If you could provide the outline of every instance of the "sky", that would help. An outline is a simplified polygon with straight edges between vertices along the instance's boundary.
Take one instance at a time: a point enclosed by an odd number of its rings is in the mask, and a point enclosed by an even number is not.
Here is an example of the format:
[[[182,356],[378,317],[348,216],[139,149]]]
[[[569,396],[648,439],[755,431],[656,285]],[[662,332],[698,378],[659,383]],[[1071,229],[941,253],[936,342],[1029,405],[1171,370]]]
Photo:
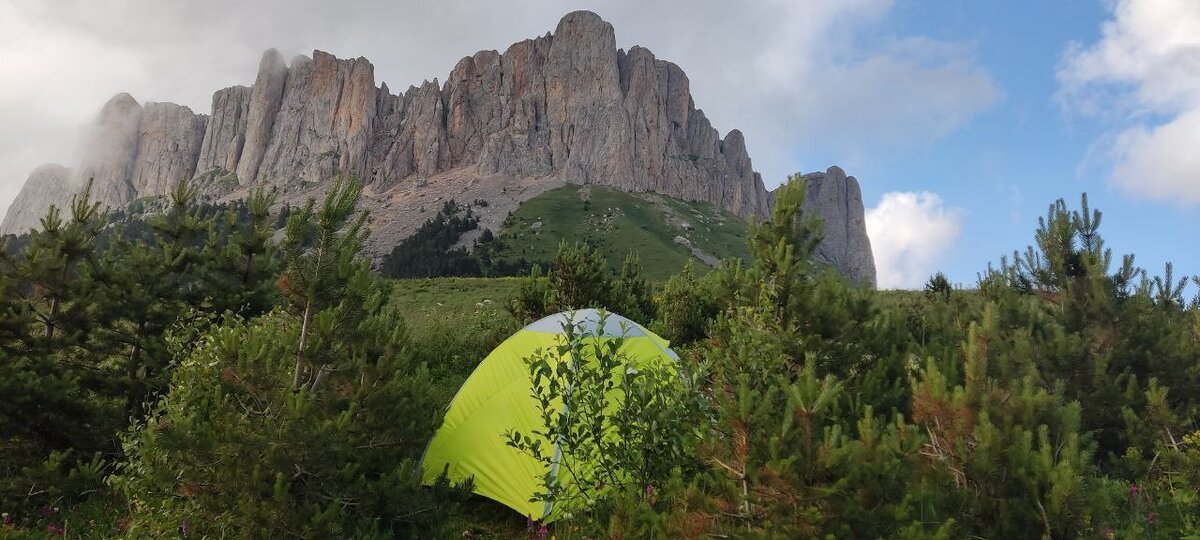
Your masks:
[[[1030,244],[1039,218],[1058,197],[1077,208],[1082,193],[1105,214],[1101,231],[1116,254],[1136,252],[1138,265],[1157,275],[1172,260],[1176,274],[1200,274],[1200,256],[1189,239],[1200,223],[1200,2],[1193,0],[960,0],[682,0],[514,1],[482,0],[360,1],[292,0],[169,2],[154,0],[4,0],[0,2],[0,210],[7,208],[32,168],[49,161],[73,166],[83,129],[112,94],[128,92],[140,101],[172,101],[207,114],[213,90],[236,84],[252,84],[261,52],[273,46],[289,56],[319,49],[344,57],[366,56],[375,66],[376,81],[396,91],[426,79],[444,79],[459,58],[483,49],[503,50],[511,43],[551,31],[563,14],[576,9],[591,9],[615,26],[618,47],[641,45],[682,67],[689,77],[694,100],[721,133],[738,127],[769,189],[792,174],[840,166],[860,181],[881,288],[919,288],[934,272],[943,271],[954,282],[970,287],[989,264]]]

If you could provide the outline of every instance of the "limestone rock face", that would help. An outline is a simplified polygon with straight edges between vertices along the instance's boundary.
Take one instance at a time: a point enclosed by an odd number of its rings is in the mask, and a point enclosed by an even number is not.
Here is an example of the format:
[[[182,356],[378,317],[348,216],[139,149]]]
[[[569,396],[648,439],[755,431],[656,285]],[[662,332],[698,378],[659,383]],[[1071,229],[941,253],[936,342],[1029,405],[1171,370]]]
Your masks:
[[[62,193],[70,193],[71,171],[65,167],[55,164],[47,164],[39,167],[30,174],[0,225],[0,229],[6,233],[19,234],[38,227],[41,219],[52,204],[61,204]]]
[[[236,171],[244,146],[248,120],[251,89],[244,86],[234,86],[215,92],[212,101],[212,112],[208,120],[196,167],[197,175],[218,168],[227,171]]]
[[[279,111],[283,97],[284,88],[288,78],[289,71],[281,54],[274,48],[263,53],[257,77],[250,93],[244,139],[241,155],[234,170],[243,183],[256,181],[258,170],[272,135],[275,118]]]
[[[364,59],[340,60],[327,53],[315,51],[312,58],[301,56],[294,59],[288,70],[281,103],[274,119],[268,144],[261,162],[252,176],[239,175],[243,182],[265,181],[280,184],[325,181],[339,171],[354,171],[360,173],[366,169],[367,151],[371,144],[377,101],[372,65]]]
[[[90,181],[93,186],[92,194],[95,201],[111,206],[121,207],[137,198],[137,193],[131,182],[139,141],[142,107],[131,95],[122,93],[115,96],[103,107],[92,129],[85,139],[82,162],[76,172],[75,186],[81,186]],[[67,201],[72,193],[65,193],[60,203]]]
[[[803,175],[808,184],[803,212],[820,217],[824,222],[824,237],[815,254],[818,259],[830,264],[842,274],[858,284],[874,287],[876,282],[876,269],[869,239],[866,232],[863,201],[859,184],[855,177],[846,175],[840,167],[832,166],[825,172],[816,172]]]
[[[286,62],[275,49],[264,53],[253,86],[221,89],[213,95],[211,116],[198,116],[185,108],[161,102],[140,106],[130,95],[118,95],[103,108],[73,179],[79,182],[93,177],[99,201],[117,207],[137,198],[164,194],[180,176],[230,177],[233,172],[241,186],[265,183],[281,187],[285,197],[300,197],[323,186],[339,172],[356,172],[374,195],[417,189],[434,178],[453,177],[464,182],[539,181],[601,184],[629,191],[653,191],[678,198],[708,202],[745,217],[761,218],[769,214],[770,198],[752,165],[742,133],[734,129],[722,138],[691,98],[689,81],[682,69],[640,47],[618,51],[613,26],[592,12],[578,11],[565,15],[552,33],[513,44],[503,52],[485,50],[459,60],[443,83],[429,80],[393,95],[386,85],[376,86],[373,67],[365,58],[339,59],[321,51]],[[387,213],[375,212],[376,220],[389,220]]]
[[[205,132],[207,117],[196,115],[189,108],[170,103],[149,103],[144,106],[139,128],[134,166],[129,180],[135,197],[167,194],[179,181],[190,179],[194,176]]]

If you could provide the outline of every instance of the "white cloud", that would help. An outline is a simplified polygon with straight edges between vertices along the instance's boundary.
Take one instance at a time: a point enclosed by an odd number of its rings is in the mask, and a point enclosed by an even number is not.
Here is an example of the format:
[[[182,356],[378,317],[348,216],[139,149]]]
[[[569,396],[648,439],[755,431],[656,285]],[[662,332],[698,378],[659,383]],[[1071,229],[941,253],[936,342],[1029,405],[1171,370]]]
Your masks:
[[[1191,204],[1200,203],[1200,157],[1195,150],[1200,147],[1200,4],[1194,0],[1118,0],[1113,6],[1112,19],[1102,24],[1100,41],[1090,46],[1073,43],[1068,47],[1057,75],[1060,85],[1057,98],[1064,109],[1103,119],[1110,124],[1112,131],[1101,140],[1106,160],[1111,163],[1110,181],[1125,192],[1135,196]]]
[[[877,272],[877,283],[880,288],[909,288],[921,286],[936,270],[939,258],[952,247],[961,230],[963,211],[957,208],[948,208],[937,194],[929,192],[891,192],[883,195],[878,205],[868,209],[865,216],[867,232],[872,244]]]
[[[511,43],[548,32],[571,9],[592,9],[614,25],[619,46],[644,45],[661,58],[680,64],[689,76],[695,100],[719,130],[742,129],[755,164],[771,187],[801,168],[798,149],[831,161],[804,165],[821,170],[852,155],[873,156],[903,145],[920,144],[950,133],[997,98],[996,84],[973,56],[970,44],[944,42],[882,30],[894,0],[837,0],[733,2],[722,0],[572,0],[456,1],[210,0],[203,2],[164,2],[157,0],[4,0],[0,6],[0,112],[0,200],[0,209],[12,198],[32,167],[47,161],[72,162],[71,149],[80,129],[114,93],[129,92],[140,101],[173,101],[208,113],[212,91],[232,84],[252,84],[260,52],[273,46],[290,55],[321,49],[342,57],[365,56],[375,64],[376,84],[386,81],[394,92],[433,77],[444,78],[459,58],[483,49],[503,49]]]

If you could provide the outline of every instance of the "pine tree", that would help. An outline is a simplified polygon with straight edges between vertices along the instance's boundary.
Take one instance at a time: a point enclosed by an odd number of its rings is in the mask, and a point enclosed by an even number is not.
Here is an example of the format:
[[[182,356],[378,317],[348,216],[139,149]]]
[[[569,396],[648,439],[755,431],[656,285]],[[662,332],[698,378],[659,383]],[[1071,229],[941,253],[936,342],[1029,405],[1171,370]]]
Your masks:
[[[642,274],[639,255],[636,251],[631,251],[624,260],[620,271],[613,284],[614,290],[611,308],[619,312],[626,317],[643,324],[647,324],[655,318],[656,308],[654,301],[652,288],[649,282]]]
[[[565,241],[558,248],[549,276],[554,291],[552,312],[586,308],[613,307],[614,275],[603,254],[591,244],[580,242],[568,245]]]
[[[47,349],[58,348],[60,343],[79,342],[88,324],[85,303],[72,301],[82,297],[88,284],[82,277],[86,268],[95,258],[95,242],[103,223],[103,214],[98,203],[90,201],[90,182],[81,193],[72,197],[69,216],[64,219],[60,210],[53,205],[41,221],[41,229],[34,233],[21,259],[14,263],[18,279],[28,284],[27,304],[42,329],[43,347]]]
[[[92,342],[99,353],[116,357],[111,363],[123,366],[119,392],[126,398],[128,412],[137,414],[149,396],[165,388],[169,377],[167,370],[168,358],[164,336],[167,329],[188,309],[201,307],[207,296],[203,286],[207,260],[202,255],[202,245],[213,226],[212,220],[204,216],[196,201],[196,187],[191,182],[181,181],[174,187],[165,213],[148,219],[152,234],[150,241],[114,239],[94,269],[93,278],[97,285],[94,295],[94,319],[104,322],[93,334]]]
[[[357,258],[366,237],[366,212],[354,215],[361,188],[356,179],[341,176],[333,184],[320,208],[316,209],[315,199],[311,199],[299,210],[289,216],[283,248],[285,264],[279,287],[293,310],[300,317],[301,325],[296,347],[292,389],[297,392],[305,382],[310,384],[313,392],[333,366],[313,357],[307,349],[315,316],[318,312],[342,303],[351,308],[357,299],[347,297],[355,291],[349,285],[355,279],[362,279],[366,268]]]
[[[277,291],[274,282],[280,271],[278,254],[273,239],[274,221],[271,215],[271,208],[275,201],[275,194],[259,186],[246,199],[226,209],[221,229],[224,234],[210,234],[202,255],[211,262],[205,276],[205,289],[213,304],[213,309],[218,312],[230,311],[248,316],[264,313],[274,305]]]
[[[289,307],[248,321],[236,315],[198,324],[186,332],[203,338],[174,340],[173,356],[178,364],[169,392],[123,442],[129,458],[116,482],[138,510],[129,535],[162,536],[188,519],[198,535],[239,537],[288,536],[379,538],[444,536],[443,523],[463,494],[444,485],[423,489],[415,462],[441,419],[442,404],[426,367],[415,362],[404,321],[389,300],[390,286],[370,273],[369,263],[360,256],[365,214],[353,215],[360,187],[340,178],[317,211],[315,201],[290,215],[284,249],[286,264],[280,285]]]
[[[679,273],[670,277],[656,297],[658,317],[657,331],[675,346],[684,345],[698,341],[707,335],[708,327],[717,314],[718,307],[712,296],[712,290],[704,285],[696,274],[694,261],[690,258]]]

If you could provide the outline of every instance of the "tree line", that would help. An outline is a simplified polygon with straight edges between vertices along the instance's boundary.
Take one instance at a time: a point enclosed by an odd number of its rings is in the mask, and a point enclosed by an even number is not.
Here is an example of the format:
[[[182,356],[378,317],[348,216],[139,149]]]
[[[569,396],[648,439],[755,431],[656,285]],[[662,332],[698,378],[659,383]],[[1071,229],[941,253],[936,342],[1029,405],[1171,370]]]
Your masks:
[[[588,244],[562,245],[552,264],[526,274],[504,317],[491,313],[454,323],[463,331],[426,338],[389,303],[394,290],[362,254],[366,215],[356,209],[360,186],[342,178],[323,199],[292,209],[280,223],[272,196],[260,190],[236,206],[204,209],[187,183],[179,185],[162,211],[146,219],[147,234],[110,234],[112,224],[84,191],[67,209],[52,209],[23,247],[7,249],[0,268],[0,510],[8,536],[141,537],[168,536],[418,538],[481,535],[496,530],[561,538],[859,538],[1187,538],[1200,526],[1200,304],[1169,266],[1157,277],[1136,267],[1132,256],[1115,257],[1099,233],[1100,212],[1051,204],[1029,248],[984,269],[975,288],[961,291],[935,275],[924,291],[880,292],[853,287],[811,258],[821,227],[801,211],[805,189],[795,178],[779,194],[771,217],[750,229],[751,258],[702,273],[690,265],[661,285],[644,279],[634,254],[616,271]],[[681,357],[675,373],[632,373],[632,359],[602,352],[597,364],[557,373],[553,388],[536,384],[529,391],[550,400],[579,400],[595,413],[567,418],[552,429],[584,435],[563,448],[563,460],[609,455],[581,491],[560,490],[549,480],[539,496],[548,500],[585,497],[582,511],[549,527],[490,510],[461,485],[420,486],[416,465],[452,393],[475,365],[448,360],[446,350],[480,359],[505,335],[547,313],[600,306],[637,320],[670,340]]]

